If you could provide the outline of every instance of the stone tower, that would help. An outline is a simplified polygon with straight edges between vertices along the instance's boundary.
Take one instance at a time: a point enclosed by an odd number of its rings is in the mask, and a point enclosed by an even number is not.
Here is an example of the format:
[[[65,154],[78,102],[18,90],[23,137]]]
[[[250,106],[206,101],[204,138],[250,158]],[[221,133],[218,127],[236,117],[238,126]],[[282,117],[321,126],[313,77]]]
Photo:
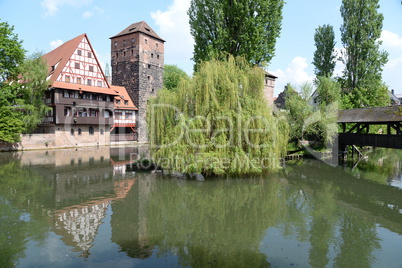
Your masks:
[[[112,84],[125,87],[131,98],[138,109],[137,122],[138,142],[148,142],[148,133],[146,121],[146,117],[147,103],[150,97],[156,95],[157,91],[163,87],[164,51],[164,40],[158,36],[146,22],[142,21],[130,25],[125,29],[111,38],[111,55],[112,77]]]

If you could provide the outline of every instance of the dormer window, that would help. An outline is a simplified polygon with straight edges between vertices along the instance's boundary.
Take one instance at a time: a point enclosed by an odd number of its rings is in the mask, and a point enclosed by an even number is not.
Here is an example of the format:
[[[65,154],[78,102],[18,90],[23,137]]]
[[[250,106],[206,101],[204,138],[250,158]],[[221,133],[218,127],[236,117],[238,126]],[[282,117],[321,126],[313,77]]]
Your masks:
[[[119,105],[120,105],[120,100],[116,100],[116,104]]]
[[[124,105],[128,105],[128,100],[124,100]]]

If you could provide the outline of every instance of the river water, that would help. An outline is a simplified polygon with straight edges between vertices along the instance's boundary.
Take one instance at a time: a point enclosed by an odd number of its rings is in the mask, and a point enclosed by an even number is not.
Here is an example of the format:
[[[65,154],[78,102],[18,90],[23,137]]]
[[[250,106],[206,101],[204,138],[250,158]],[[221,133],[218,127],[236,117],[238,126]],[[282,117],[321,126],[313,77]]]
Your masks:
[[[0,267],[291,267],[402,267],[402,151],[381,149],[367,153],[367,159],[334,168],[317,160],[300,160],[286,163],[283,169],[275,173],[243,178],[212,178],[202,182],[178,177],[167,177],[157,173],[138,173],[127,171],[125,164],[139,155],[146,155],[146,147],[120,148],[103,148],[4,153],[0,153]]]

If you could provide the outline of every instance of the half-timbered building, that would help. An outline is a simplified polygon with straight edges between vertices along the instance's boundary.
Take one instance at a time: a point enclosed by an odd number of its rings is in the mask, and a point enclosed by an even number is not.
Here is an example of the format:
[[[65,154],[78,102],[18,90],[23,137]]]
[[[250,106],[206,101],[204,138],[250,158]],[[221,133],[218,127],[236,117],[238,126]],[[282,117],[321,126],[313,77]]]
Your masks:
[[[86,34],[83,34],[73,39],[66,42],[57,48],[43,56],[47,63],[49,72],[48,78],[50,85],[45,97],[46,103],[53,108],[36,131],[40,133],[53,133],[55,137],[53,146],[57,147],[106,145],[110,144],[110,129],[116,126],[115,121],[115,107],[117,100],[121,100],[121,96],[126,96],[127,93],[124,87],[119,87],[111,86],[107,80]],[[123,101],[123,107],[134,114],[137,109],[131,102],[127,103]],[[134,131],[135,124],[131,126]]]

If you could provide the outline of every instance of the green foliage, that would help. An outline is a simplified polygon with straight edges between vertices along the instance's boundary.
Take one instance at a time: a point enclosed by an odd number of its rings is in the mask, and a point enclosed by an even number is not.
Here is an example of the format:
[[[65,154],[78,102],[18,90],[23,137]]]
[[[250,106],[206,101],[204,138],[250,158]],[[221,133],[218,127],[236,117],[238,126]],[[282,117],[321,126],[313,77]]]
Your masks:
[[[388,59],[388,53],[380,50],[381,41],[379,39],[381,34],[383,19],[383,15],[378,12],[379,7],[378,0],[342,0],[341,13],[343,20],[343,24],[341,28],[341,37],[345,50],[342,56],[342,59],[345,65],[345,69],[343,75],[343,83],[342,88],[344,89],[348,104],[346,106],[354,108],[358,108],[366,106],[383,106],[389,103],[383,97],[382,70]]]
[[[186,72],[181,69],[175,65],[164,65],[164,77],[163,79],[164,87],[170,90],[176,89],[178,87],[179,83],[182,79],[189,79],[189,77]]]
[[[13,33],[14,27],[5,22],[0,22],[0,89],[7,80],[12,80],[16,79],[18,74],[17,69],[19,65],[23,62],[25,55],[25,51],[22,46],[22,41],[19,40],[17,34]]]
[[[44,93],[48,86],[46,79],[47,73],[47,67],[40,55],[35,54],[22,62],[15,71],[19,74],[18,80],[2,84],[0,98],[0,140],[11,143],[19,141],[21,133],[27,133],[35,128],[41,121],[44,116],[49,109],[45,104],[43,100]]]
[[[289,84],[287,87],[285,107],[287,110],[287,115],[290,127],[290,140],[297,145],[302,140],[306,140],[313,141],[317,146],[321,147],[325,145],[331,145],[338,134],[337,119],[338,106],[340,101],[340,86],[334,79],[327,77],[318,77],[317,84],[317,95],[318,106],[315,110],[309,104],[312,88],[311,84],[305,83],[307,84],[302,85],[300,92],[295,91]]]
[[[301,86],[300,92],[298,92],[289,84],[287,85],[285,93],[285,108],[287,111],[287,119],[289,123],[290,129],[290,142],[296,143],[301,140],[305,134],[305,123],[307,119],[312,113],[311,108],[308,103],[310,96],[312,92],[312,85],[307,83]]]
[[[314,53],[313,62],[312,62],[315,67],[314,73],[318,76],[332,76],[335,67],[336,61],[336,54],[334,50],[335,44],[336,44],[335,40],[335,36],[333,28],[331,25],[324,25],[317,28],[315,33],[314,38],[316,49]]]
[[[274,55],[276,40],[281,31],[283,0],[239,0],[235,1],[231,0],[192,0],[190,8],[188,12],[190,20],[191,33],[195,41],[194,53],[195,69],[197,69],[200,62],[215,59],[226,59],[226,53],[236,56],[244,56],[249,63],[261,65],[265,62],[268,64]]]
[[[157,98],[150,100],[148,107],[148,120],[150,143],[153,150],[153,159],[165,169],[187,173],[196,172],[208,175],[214,174],[221,175],[228,173],[234,174],[251,173],[257,173],[278,168],[280,159],[285,154],[288,136],[288,126],[286,121],[281,118],[274,117],[263,96],[264,78],[264,70],[258,67],[252,67],[242,58],[229,57],[227,61],[220,61],[214,60],[202,63],[199,70],[191,80],[183,80],[175,91],[165,89],[158,92]]]

